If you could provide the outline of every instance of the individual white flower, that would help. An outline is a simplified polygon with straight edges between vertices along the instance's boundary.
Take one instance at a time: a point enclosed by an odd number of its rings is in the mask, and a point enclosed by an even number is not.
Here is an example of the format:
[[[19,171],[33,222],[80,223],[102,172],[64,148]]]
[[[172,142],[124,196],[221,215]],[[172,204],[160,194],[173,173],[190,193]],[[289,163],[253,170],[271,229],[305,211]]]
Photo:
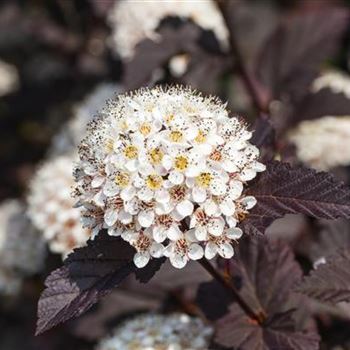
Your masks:
[[[180,269],[186,266],[187,262],[190,260],[199,260],[204,256],[204,252],[202,247],[195,236],[194,230],[190,230],[185,233],[179,232],[177,236],[173,237],[172,239],[164,251],[164,256],[168,257],[170,261],[173,266]]]
[[[304,163],[318,170],[327,170],[339,166],[346,166],[350,164],[350,116],[327,116],[313,120],[301,122],[289,135],[289,139],[296,147],[297,157]]]
[[[119,95],[115,100],[111,100],[98,119],[93,120],[89,126],[87,135],[79,147],[80,160],[77,164],[75,172],[76,188],[75,195],[82,210],[83,222],[96,232],[106,227],[111,235],[118,235],[135,246],[138,253],[135,264],[142,266],[152,258],[167,256],[175,267],[182,268],[188,261],[202,258],[207,242],[213,242],[213,237],[221,238],[227,243],[233,242],[237,237],[231,238],[228,228],[234,228],[249,212],[256,203],[255,197],[245,197],[243,191],[247,182],[255,177],[257,172],[265,170],[265,166],[258,162],[259,150],[248,142],[252,134],[242,120],[229,114],[223,103],[213,97],[205,98],[189,89],[178,87],[165,89],[157,88],[140,90],[131,94]],[[223,256],[229,256],[228,248],[220,245],[217,252]],[[140,238],[143,244],[137,243]]]
[[[116,94],[121,91],[121,87],[115,83],[106,82],[98,85],[80,102],[75,105],[72,112],[72,118],[67,122],[53,139],[50,149],[50,155],[56,156],[65,154],[74,150],[85,135],[87,123],[94,118],[99,110],[103,108],[107,100],[111,98]]]
[[[19,79],[18,72],[15,66],[12,65],[0,60],[0,96],[3,96],[10,93],[14,91],[18,88],[19,84]]]
[[[61,253],[64,257],[77,247],[83,246],[91,234],[90,229],[84,229],[80,221],[80,210],[74,207],[75,202],[71,195],[72,187],[74,183],[72,174],[75,157],[72,155],[66,155],[47,160],[35,175],[30,185],[30,192],[28,196],[28,214],[33,223],[43,234],[44,238],[48,241],[50,249],[56,253]]]
[[[323,89],[328,88],[335,94],[341,93],[345,95],[346,97],[350,99],[350,75],[339,71],[334,70],[330,70],[325,72],[319,77],[315,79],[311,87],[311,92],[316,93]]]
[[[232,258],[234,254],[234,250],[232,246],[232,240],[237,240],[242,236],[243,232],[240,228],[235,227],[226,229],[222,235],[218,236],[213,235],[209,235],[208,242],[205,248],[205,257],[209,260],[213,258],[218,254],[222,257],[228,259]]]
[[[34,229],[26,215],[25,211],[25,207],[19,200],[7,200],[1,204],[0,209],[0,293],[8,294],[12,295],[18,293],[22,279],[26,276],[39,272],[43,265],[45,254],[45,244],[39,232]]]
[[[136,45],[145,39],[157,40],[159,36],[156,31],[157,28],[163,19],[169,16],[174,16],[192,20],[199,26],[207,30],[212,30],[223,47],[227,47],[228,37],[228,32],[221,14],[214,1],[210,0],[193,1],[187,0],[179,1],[175,0],[159,1],[155,0],[141,1],[124,0],[116,2],[110,12],[109,19],[109,23],[112,29],[112,36],[110,39],[110,45],[114,51],[124,58],[132,58]]]
[[[137,267],[141,268],[147,265],[151,257],[158,258],[163,256],[164,246],[160,243],[155,242],[152,235],[152,233],[149,229],[147,230],[141,230],[137,232],[130,232],[127,236],[124,234],[123,238],[128,240],[131,245],[136,249],[136,253],[134,257],[134,262]]]
[[[149,314],[139,315],[132,319],[126,321],[114,330],[113,334],[108,338],[103,340],[97,345],[96,350],[208,350],[210,341],[213,334],[213,329],[198,318],[192,318],[184,314],[176,313],[167,315]]]

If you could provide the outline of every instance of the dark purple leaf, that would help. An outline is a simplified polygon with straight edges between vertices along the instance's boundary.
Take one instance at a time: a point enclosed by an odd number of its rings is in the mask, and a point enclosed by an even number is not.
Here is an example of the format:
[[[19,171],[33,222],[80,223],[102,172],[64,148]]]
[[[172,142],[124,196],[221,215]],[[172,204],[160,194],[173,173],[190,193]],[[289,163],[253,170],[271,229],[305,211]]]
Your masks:
[[[273,159],[275,151],[275,132],[273,127],[267,116],[263,115],[262,117],[257,119],[253,127],[254,132],[252,138],[250,142],[259,148],[261,152],[261,159],[264,161],[268,161]]]
[[[297,289],[299,292],[323,302],[335,303],[343,301],[350,301],[350,249],[345,249],[326,259],[326,263],[322,264],[307,277],[306,276],[302,284]]]
[[[86,311],[102,297],[111,292],[113,288],[117,286],[129,275],[135,271],[139,280],[146,283],[153,275],[159,267],[159,263],[151,263],[151,267],[139,270],[135,266],[132,261],[135,250],[126,242],[119,238],[110,236],[102,232],[94,241],[89,241],[87,246],[82,248],[76,249],[65,261],[63,267],[53,272],[47,279],[45,283],[46,287],[40,298],[38,305],[38,313],[37,334],[42,333],[60,323],[64,322],[73,317],[76,317]]]
[[[307,252],[312,261],[314,262],[317,260],[329,257],[337,251],[341,249],[350,249],[350,221],[343,219],[338,219],[338,220],[329,222],[325,220],[319,220],[317,223],[318,232],[315,232],[310,243],[310,246]]]
[[[291,118],[291,124],[295,124],[303,120],[308,120],[315,119],[326,116],[342,116],[349,115],[350,107],[350,99],[342,93],[336,93],[332,92],[329,88],[325,88],[316,93],[309,94],[305,97],[297,107],[294,112]]]
[[[228,305],[230,301],[226,298],[221,299],[227,306],[229,311],[215,323],[216,333],[214,342],[226,347],[243,350],[292,349],[318,349],[318,336],[316,332],[306,328],[303,322],[297,321],[300,315],[295,309],[300,305],[300,301],[292,291],[293,286],[300,281],[302,273],[289,247],[281,243],[273,243],[261,238],[248,237],[240,243],[236,253],[236,257],[230,261],[230,272],[233,282],[243,298],[256,313],[263,311],[267,316],[265,321],[261,324],[245,314],[237,303],[232,303]],[[216,302],[208,298],[204,310],[212,309]],[[219,295],[218,291],[212,291],[213,295]],[[220,306],[221,311],[224,306]],[[211,285],[214,289],[215,284]]]
[[[289,164],[275,161],[267,164],[267,168],[248,189],[246,194],[254,196],[257,200],[257,204],[251,211],[245,220],[242,221],[242,226],[247,233],[254,234],[263,234],[268,226],[276,219],[288,214],[294,214],[301,213],[316,218],[334,219],[341,218],[350,218],[350,188],[338,181],[330,174],[317,171],[300,166],[292,168]]]
[[[285,19],[267,41],[262,50],[256,66],[257,76],[265,86],[269,88],[274,98],[279,99],[287,96],[295,101],[301,98],[308,90],[310,84],[317,75],[321,64],[326,60],[333,56],[337,49],[343,34],[348,25],[349,15],[347,9],[330,7],[324,9],[291,16]]]
[[[177,28],[167,25],[162,26],[159,30],[160,38],[157,42],[147,39],[138,44],[133,59],[125,65],[124,84],[126,90],[138,88],[150,80],[152,74],[156,68],[161,68],[174,56],[181,53],[194,51],[198,45],[197,43],[201,34],[201,29],[197,26],[188,22]]]

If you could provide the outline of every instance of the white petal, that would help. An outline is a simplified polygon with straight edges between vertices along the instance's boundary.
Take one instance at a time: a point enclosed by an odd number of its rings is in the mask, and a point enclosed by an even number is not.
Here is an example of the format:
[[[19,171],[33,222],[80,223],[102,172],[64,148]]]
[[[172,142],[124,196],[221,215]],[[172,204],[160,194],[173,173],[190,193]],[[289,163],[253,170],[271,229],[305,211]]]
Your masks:
[[[228,259],[232,258],[234,254],[234,251],[232,245],[230,243],[226,242],[219,245],[219,247],[218,252],[221,257]]]
[[[103,192],[107,197],[111,197],[114,196],[119,193],[120,189],[118,187],[115,183],[111,181],[107,181],[104,186],[103,188]]]
[[[222,168],[226,171],[231,173],[233,172],[237,172],[239,170],[237,166],[231,161],[227,159],[225,159],[221,164]]]
[[[150,254],[152,257],[159,258],[163,256],[164,246],[162,244],[158,243],[153,243],[150,248]]]
[[[125,188],[121,191],[120,196],[124,201],[130,200],[135,196],[136,192],[136,191],[135,187],[131,186]]]
[[[153,191],[145,187],[143,187],[138,191],[137,195],[140,200],[145,201],[147,202],[152,200],[153,196]]]
[[[248,210],[254,207],[257,203],[257,201],[255,197],[251,196],[248,196],[244,198],[241,201],[242,205],[244,205],[247,210],[248,208]]]
[[[207,240],[208,235],[207,230],[206,228],[202,226],[199,226],[195,228],[195,236],[198,240],[199,241],[203,241]]]
[[[237,220],[232,216],[226,216],[226,221],[229,227],[231,228],[236,226],[237,224]]]
[[[218,248],[216,244],[212,242],[209,241],[206,245],[205,248],[205,258],[209,260],[215,257],[218,251]]]
[[[184,217],[191,215],[193,213],[194,207],[193,203],[188,200],[183,200],[185,201],[180,202],[176,207],[177,212]]]
[[[170,240],[175,241],[182,237],[182,233],[178,227],[174,226],[171,226],[166,232],[167,236]]]
[[[94,178],[91,183],[91,187],[94,188],[100,187],[104,182],[105,181],[105,177],[101,176],[98,176],[94,177]]]
[[[128,171],[133,172],[137,170],[138,160],[136,159],[132,159],[134,160],[130,160],[126,162],[125,167]]]
[[[96,204],[97,205],[101,207],[105,206],[104,205],[104,201],[106,198],[106,196],[101,192],[103,191],[99,191],[94,197],[93,199]]]
[[[235,240],[240,238],[243,234],[243,232],[240,228],[234,227],[233,228],[229,228],[225,233],[228,238],[231,239]]]
[[[184,180],[184,175],[182,173],[174,171],[172,171],[169,175],[168,179],[169,179],[170,182],[176,185],[177,185],[181,184]]]
[[[162,160],[162,164],[166,170],[170,170],[172,166],[172,158],[170,156],[166,155],[165,154]]]
[[[231,200],[234,200],[240,197],[242,193],[243,189],[243,183],[240,181],[234,180],[230,182],[229,185],[228,195]]]
[[[170,201],[170,196],[168,191],[164,190],[161,190],[157,192],[155,198],[157,202],[162,203],[166,203]]]
[[[156,242],[159,243],[163,242],[167,237],[167,234],[165,229],[157,226],[153,228],[153,237]]]
[[[147,211],[141,211],[138,215],[138,221],[141,226],[146,228],[151,226],[153,224],[155,216],[155,214],[153,210],[149,210]]]
[[[240,179],[243,181],[249,181],[255,178],[256,176],[256,171],[252,169],[246,168],[248,169],[244,169],[240,174]]]
[[[188,259],[185,255],[176,254],[172,254],[170,257],[170,261],[172,265],[176,268],[181,269],[186,266]]]
[[[227,186],[223,180],[215,178],[212,182],[211,181],[210,187],[212,194],[217,196],[221,196],[225,194],[227,190]]]
[[[222,234],[225,224],[225,222],[223,218],[221,217],[217,218],[214,218],[209,220],[208,226],[207,228],[209,233],[215,236],[219,236]]]
[[[104,220],[108,227],[113,226],[116,222],[118,218],[118,211],[117,211],[113,209],[109,209],[105,212],[104,216]]]
[[[119,220],[124,224],[128,224],[132,222],[132,215],[128,213],[123,210],[122,209],[119,213]]]
[[[225,201],[221,202],[219,206],[222,214],[228,216],[234,215],[236,207],[232,200],[223,200]]]
[[[133,260],[135,264],[138,268],[142,268],[146,266],[148,263],[150,259],[150,254],[147,252],[139,252],[135,254]]]
[[[206,189],[197,187],[194,187],[192,191],[192,196],[194,201],[198,203],[202,203],[203,202],[206,200],[207,194]]]
[[[205,202],[203,208],[205,212],[208,216],[215,216],[220,215],[220,211],[218,206],[214,201],[210,200],[209,200]]]
[[[203,249],[199,244],[195,243],[192,243],[189,248],[188,255],[191,260],[197,260],[201,259],[204,255],[204,253]]]

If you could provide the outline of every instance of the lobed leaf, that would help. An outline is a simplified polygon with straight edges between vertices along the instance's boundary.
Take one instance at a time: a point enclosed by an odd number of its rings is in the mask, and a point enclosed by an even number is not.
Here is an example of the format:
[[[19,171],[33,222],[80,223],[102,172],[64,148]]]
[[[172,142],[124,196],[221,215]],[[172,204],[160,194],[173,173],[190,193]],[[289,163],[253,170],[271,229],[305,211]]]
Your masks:
[[[38,318],[36,334],[40,334],[49,329],[69,319],[80,315],[87,310],[102,297],[109,293],[125,279],[129,275],[135,271],[138,279],[143,282],[147,282],[152,277],[159,267],[163,260],[150,265],[150,267],[139,270],[134,266],[133,262],[134,248],[120,238],[110,236],[102,232],[95,240],[89,241],[86,247],[77,249],[64,261],[64,266],[54,271],[45,281],[46,288],[42,294],[38,303]]]
[[[350,301],[350,249],[348,248],[337,253],[326,259],[326,263],[321,265],[308,276],[304,278],[303,282],[301,284],[297,289],[299,292],[323,302],[335,303],[343,301]]]
[[[338,48],[341,39],[347,27],[349,19],[349,14],[348,9],[332,7],[327,8],[292,16],[287,17],[273,33],[268,39],[261,52],[256,65],[257,76],[264,85],[269,88],[274,98],[279,99],[287,96],[294,101],[298,100],[304,96],[308,91],[310,84],[318,74],[321,64],[335,54]]]
[[[301,280],[302,272],[294,257],[292,252],[288,246],[281,243],[271,243],[264,239],[256,237],[247,237],[240,244],[237,250],[235,259],[230,260],[229,270],[232,282],[239,291],[241,296],[257,313],[263,311],[267,316],[266,320],[261,324],[247,316],[237,303],[226,295],[226,291],[215,282],[203,284],[199,290],[197,299],[204,313],[211,319],[215,321],[215,342],[219,345],[232,349],[250,350],[285,349],[318,349],[318,336],[314,329],[305,326],[303,322],[298,321],[296,308],[301,302],[293,292],[294,285]],[[217,296],[220,296],[220,307],[218,307]]]
[[[316,218],[332,219],[343,218],[350,218],[350,191],[349,187],[335,179],[331,174],[310,169],[301,166],[293,167],[286,163],[274,161],[267,164],[267,168],[248,189],[246,194],[254,196],[257,200],[257,204],[251,211],[245,220],[241,224],[245,232],[252,234],[263,234],[268,226],[276,219],[288,214],[294,214],[301,213]]]

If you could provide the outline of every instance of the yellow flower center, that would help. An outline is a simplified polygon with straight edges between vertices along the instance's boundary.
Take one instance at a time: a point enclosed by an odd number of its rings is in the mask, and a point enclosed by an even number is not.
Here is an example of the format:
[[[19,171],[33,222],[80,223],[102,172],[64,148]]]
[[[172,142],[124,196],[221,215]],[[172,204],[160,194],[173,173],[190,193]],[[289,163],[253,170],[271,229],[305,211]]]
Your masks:
[[[146,123],[142,123],[144,124],[141,124],[139,130],[143,136],[146,136],[150,133],[151,129],[151,128],[150,124]]]
[[[174,166],[176,170],[182,171],[186,169],[188,166],[188,160],[185,156],[181,156],[181,155],[175,158]]]
[[[183,139],[183,135],[182,132],[178,131],[172,131],[169,136],[170,140],[173,142],[179,142]]]
[[[108,153],[112,152],[114,147],[114,142],[111,138],[110,140],[107,140],[105,144],[105,148]]]
[[[174,115],[169,115],[164,118],[167,124],[168,124],[174,119]]]
[[[157,175],[149,175],[146,180],[146,183],[149,188],[153,190],[157,190],[158,189],[162,186],[163,180],[161,176]]]
[[[120,122],[119,125],[120,129],[124,131],[127,130],[128,126],[127,122],[124,120]]]
[[[196,181],[199,186],[204,187],[208,187],[210,184],[212,180],[212,176],[211,174],[207,172],[203,172],[203,173],[196,177]]]
[[[206,140],[206,136],[203,131],[199,130],[198,134],[195,138],[195,141],[198,143],[204,143]]]
[[[116,176],[115,177],[115,182],[118,186],[122,187],[126,187],[129,184],[130,178],[129,174],[125,172],[118,172]]]
[[[134,159],[136,158],[138,154],[138,150],[136,146],[130,145],[125,147],[124,152],[125,157],[129,159]]]
[[[153,148],[149,153],[149,155],[151,163],[155,164],[159,164],[162,160],[164,155],[162,151],[158,148]]]

